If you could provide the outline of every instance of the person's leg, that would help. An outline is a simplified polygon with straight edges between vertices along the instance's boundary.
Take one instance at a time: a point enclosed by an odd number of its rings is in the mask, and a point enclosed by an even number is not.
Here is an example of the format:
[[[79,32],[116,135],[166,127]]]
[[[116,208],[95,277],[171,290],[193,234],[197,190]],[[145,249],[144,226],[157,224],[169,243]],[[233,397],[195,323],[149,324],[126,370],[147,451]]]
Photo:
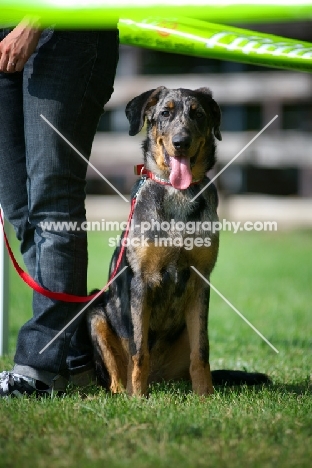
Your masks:
[[[88,158],[99,118],[107,101],[111,95],[117,59],[117,32],[44,32],[39,48],[27,63],[24,70],[24,116],[29,214],[28,219],[34,234],[36,252],[35,279],[47,289],[81,295],[86,295],[87,251],[86,232],[78,228],[85,219],[85,188],[86,164],[66,142],[42,119],[41,115],[47,119],[83,154]],[[18,339],[14,371],[50,384],[56,374],[67,375],[66,361],[71,337],[80,320],[73,324],[44,351],[39,353],[79,311],[83,305],[53,301],[35,292],[33,299],[33,318],[21,328]],[[50,221],[77,221],[76,231],[43,230],[41,223]],[[80,352],[87,355],[89,342],[86,334],[84,343],[80,337]]]
[[[6,74],[0,72],[0,192],[0,201],[6,217],[14,227],[17,237],[20,241],[24,260],[31,275],[35,274],[35,256],[34,231],[28,220],[28,198],[26,184],[27,178],[24,131],[23,100],[23,73]],[[37,381],[19,376],[11,372],[0,372],[0,397],[10,395],[19,396],[25,393],[42,393],[37,388]],[[1,29],[0,34],[0,41],[5,37],[10,29]],[[47,390],[42,389],[46,395]]]
[[[23,74],[19,73],[9,74],[0,72],[0,186],[0,203],[4,211],[4,215],[14,227],[17,237],[21,243],[21,251],[30,274],[33,275],[35,271],[35,247],[33,237],[34,231],[28,220],[28,199],[26,185],[27,178],[25,150],[23,106]],[[4,29],[0,31],[0,40],[2,40],[9,31]]]

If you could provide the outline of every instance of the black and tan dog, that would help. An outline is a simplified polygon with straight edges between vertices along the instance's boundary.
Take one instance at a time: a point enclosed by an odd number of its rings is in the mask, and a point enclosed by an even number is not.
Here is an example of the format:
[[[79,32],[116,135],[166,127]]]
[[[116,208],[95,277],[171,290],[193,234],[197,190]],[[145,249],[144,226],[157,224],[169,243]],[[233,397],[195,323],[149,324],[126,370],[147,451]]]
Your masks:
[[[111,285],[109,291],[103,294],[98,304],[92,308],[88,316],[90,330],[95,352],[95,362],[100,383],[114,393],[126,391],[131,395],[145,395],[150,382],[184,379],[191,380],[193,391],[202,396],[213,393],[212,377],[209,364],[208,320],[209,286],[192,267],[208,279],[216,263],[218,252],[218,234],[211,231],[212,222],[217,221],[217,195],[215,187],[211,184],[201,192],[209,182],[206,174],[215,164],[215,138],[221,140],[220,126],[221,112],[208,87],[195,90],[182,89],[170,90],[162,86],[144,93],[132,100],[126,107],[126,114],[130,124],[130,135],[136,135],[147,121],[147,137],[143,143],[145,176],[134,187],[132,196],[137,197],[132,223],[120,268],[128,267]],[[264,374],[248,374],[237,371],[215,371],[214,380],[225,380],[231,383],[260,383],[268,381]],[[120,249],[118,246],[113,256],[109,271],[114,270]]]

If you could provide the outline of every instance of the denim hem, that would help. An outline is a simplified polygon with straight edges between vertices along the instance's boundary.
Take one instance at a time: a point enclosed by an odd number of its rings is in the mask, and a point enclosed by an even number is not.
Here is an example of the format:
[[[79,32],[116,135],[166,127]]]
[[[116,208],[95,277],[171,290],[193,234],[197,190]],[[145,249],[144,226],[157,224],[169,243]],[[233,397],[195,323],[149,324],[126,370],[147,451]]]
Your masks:
[[[63,376],[53,373],[45,371],[35,369],[31,367],[15,364],[12,372],[28,377],[33,378],[40,381],[58,391],[65,391],[68,384],[68,379]]]

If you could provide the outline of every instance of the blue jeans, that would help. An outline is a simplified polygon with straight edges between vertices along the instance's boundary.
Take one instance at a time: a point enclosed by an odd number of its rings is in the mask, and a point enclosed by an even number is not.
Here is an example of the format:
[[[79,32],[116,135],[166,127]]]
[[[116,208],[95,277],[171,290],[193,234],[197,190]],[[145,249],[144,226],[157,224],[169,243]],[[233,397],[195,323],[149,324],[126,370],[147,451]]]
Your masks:
[[[40,223],[51,221],[75,221],[81,224],[85,219],[85,188],[87,164],[39,115],[43,114],[85,157],[89,157],[94,136],[104,105],[109,99],[112,93],[118,57],[118,30],[104,31],[55,31],[47,28],[42,33],[38,47],[26,64],[23,71],[11,74],[0,73],[0,201],[6,218],[13,226],[20,242],[23,259],[30,275],[44,287],[50,290],[79,295],[87,295],[87,232],[78,229],[74,232],[41,230]],[[92,356],[87,330],[83,318],[78,319],[68,328],[40,355],[40,351],[55,337],[82,308],[84,304],[67,303],[52,300],[33,292],[33,316],[20,330],[16,349],[14,371],[42,381],[49,385],[57,374],[67,378],[69,367],[76,367],[82,371],[90,366]],[[0,30],[0,41],[10,31]]]

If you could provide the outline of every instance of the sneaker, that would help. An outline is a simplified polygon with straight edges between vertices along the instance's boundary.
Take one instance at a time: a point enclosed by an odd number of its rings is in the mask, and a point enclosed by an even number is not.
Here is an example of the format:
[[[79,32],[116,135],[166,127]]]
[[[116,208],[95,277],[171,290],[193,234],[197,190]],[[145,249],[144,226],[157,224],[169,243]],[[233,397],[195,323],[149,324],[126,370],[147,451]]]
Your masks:
[[[34,394],[38,397],[43,396],[53,396],[53,388],[36,379],[27,377],[13,372],[5,371],[0,374],[0,398],[17,397],[29,396]]]

